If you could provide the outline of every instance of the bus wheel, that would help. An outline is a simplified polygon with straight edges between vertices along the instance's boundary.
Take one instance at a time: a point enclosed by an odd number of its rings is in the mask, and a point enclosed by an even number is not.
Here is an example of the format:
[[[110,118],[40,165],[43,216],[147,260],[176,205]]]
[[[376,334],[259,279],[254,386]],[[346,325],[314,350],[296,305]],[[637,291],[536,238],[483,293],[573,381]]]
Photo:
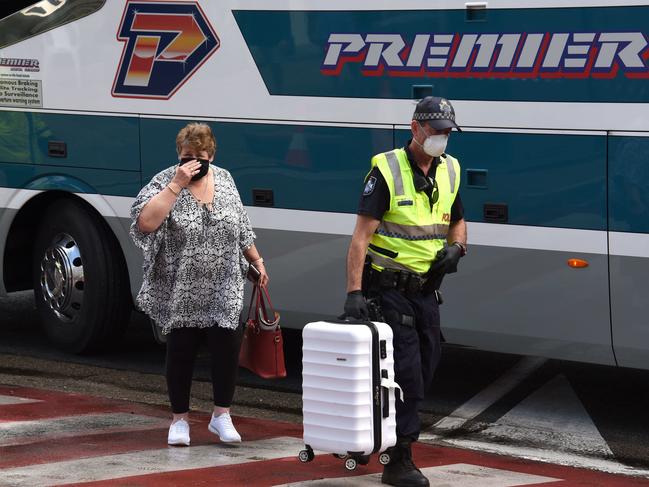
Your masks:
[[[121,253],[113,236],[104,222],[98,220],[87,208],[72,200],[60,200],[53,203],[46,212],[37,233],[34,247],[33,276],[35,299],[44,329],[52,342],[58,347],[66,351],[76,353],[86,353],[105,347],[119,337],[126,327],[130,311],[128,278]]]

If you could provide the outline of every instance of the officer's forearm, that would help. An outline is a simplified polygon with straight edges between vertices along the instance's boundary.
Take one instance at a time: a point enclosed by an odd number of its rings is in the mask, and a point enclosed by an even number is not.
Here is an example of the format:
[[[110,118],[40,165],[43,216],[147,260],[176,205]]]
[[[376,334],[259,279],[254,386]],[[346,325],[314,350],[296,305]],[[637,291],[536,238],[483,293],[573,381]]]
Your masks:
[[[366,253],[371,239],[380,222],[372,217],[363,215],[358,215],[350,246],[347,257],[347,292],[360,290],[362,286],[362,276]]]
[[[461,219],[450,224],[449,231],[447,235],[447,240],[450,245],[455,242],[459,242],[466,245],[467,243],[467,229],[465,220]]]
[[[367,245],[357,239],[352,239],[347,257],[347,292],[349,292],[361,289],[362,277],[363,268],[367,249]]]

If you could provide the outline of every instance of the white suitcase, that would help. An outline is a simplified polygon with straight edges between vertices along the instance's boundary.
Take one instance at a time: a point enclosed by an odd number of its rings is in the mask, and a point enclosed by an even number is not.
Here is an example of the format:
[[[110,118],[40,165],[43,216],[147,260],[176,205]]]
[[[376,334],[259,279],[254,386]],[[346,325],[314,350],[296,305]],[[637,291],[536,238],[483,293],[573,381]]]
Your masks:
[[[331,453],[345,460],[345,467],[352,471],[358,463],[367,464],[371,453],[383,452],[396,443],[395,397],[394,366],[391,327],[385,323],[364,321],[321,321],[307,324],[303,331],[303,436],[306,448],[299,453],[300,461],[307,462],[314,458],[313,449]],[[389,456],[384,453],[379,456],[379,461],[384,464],[389,461]]]

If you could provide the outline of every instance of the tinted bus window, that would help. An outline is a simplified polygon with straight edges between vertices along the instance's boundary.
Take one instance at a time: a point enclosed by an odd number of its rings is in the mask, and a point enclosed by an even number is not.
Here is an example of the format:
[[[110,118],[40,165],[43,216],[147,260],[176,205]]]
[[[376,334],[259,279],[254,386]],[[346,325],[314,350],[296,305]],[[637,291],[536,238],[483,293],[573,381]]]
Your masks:
[[[38,2],[28,1],[29,2],[13,1],[0,3],[4,9],[8,8],[9,10],[0,14],[6,13],[10,14],[0,20],[0,49],[86,16],[100,9],[106,0],[43,0]]]

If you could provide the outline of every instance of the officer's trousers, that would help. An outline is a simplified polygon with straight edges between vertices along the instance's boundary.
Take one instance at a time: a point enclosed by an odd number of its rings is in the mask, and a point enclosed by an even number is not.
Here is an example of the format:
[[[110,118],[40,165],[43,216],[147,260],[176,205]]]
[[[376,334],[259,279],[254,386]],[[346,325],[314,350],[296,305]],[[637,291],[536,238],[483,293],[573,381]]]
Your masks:
[[[402,389],[404,401],[396,400],[396,411],[397,436],[417,441],[421,427],[418,410],[427,390],[431,384],[434,373],[441,356],[439,307],[434,295],[424,295],[420,293],[406,296],[395,289],[379,291],[381,307],[385,321],[391,326],[393,333],[395,372],[395,379]],[[414,317],[414,324],[408,318],[404,319],[404,315]]]

